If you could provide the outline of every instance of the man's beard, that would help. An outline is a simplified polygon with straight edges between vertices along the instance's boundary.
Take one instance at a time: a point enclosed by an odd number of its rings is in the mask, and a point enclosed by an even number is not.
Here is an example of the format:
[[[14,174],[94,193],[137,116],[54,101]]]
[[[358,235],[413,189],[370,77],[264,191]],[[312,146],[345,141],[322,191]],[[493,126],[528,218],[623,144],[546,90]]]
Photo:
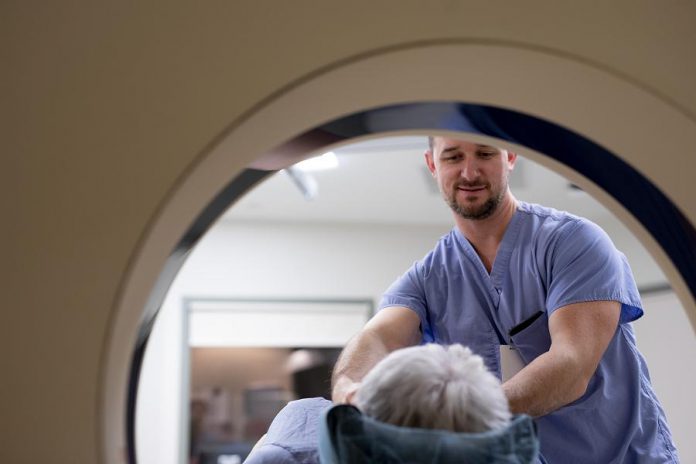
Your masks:
[[[481,220],[487,218],[493,214],[504,198],[505,189],[501,189],[497,194],[492,196],[481,205],[469,207],[459,204],[456,199],[456,195],[458,191],[458,185],[452,194],[446,198],[446,201],[449,206],[456,214],[465,219],[474,220]]]

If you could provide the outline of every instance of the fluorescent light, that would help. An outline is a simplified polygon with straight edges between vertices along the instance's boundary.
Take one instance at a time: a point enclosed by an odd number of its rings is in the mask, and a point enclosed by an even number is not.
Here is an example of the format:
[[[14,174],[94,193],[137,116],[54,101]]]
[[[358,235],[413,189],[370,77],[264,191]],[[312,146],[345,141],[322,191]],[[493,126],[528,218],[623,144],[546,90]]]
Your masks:
[[[328,152],[323,155],[307,159],[295,165],[294,167],[306,172],[333,169],[339,166],[338,159],[334,152]]]

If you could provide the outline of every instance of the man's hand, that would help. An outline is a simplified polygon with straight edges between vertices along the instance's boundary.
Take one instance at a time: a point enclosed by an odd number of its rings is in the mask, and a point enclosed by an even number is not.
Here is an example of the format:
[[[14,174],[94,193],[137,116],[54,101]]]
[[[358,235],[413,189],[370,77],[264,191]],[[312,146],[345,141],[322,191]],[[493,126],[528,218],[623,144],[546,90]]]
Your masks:
[[[339,404],[354,404],[355,397],[360,387],[361,383],[352,381],[347,376],[343,376],[335,382],[337,383],[333,387],[333,402]]]

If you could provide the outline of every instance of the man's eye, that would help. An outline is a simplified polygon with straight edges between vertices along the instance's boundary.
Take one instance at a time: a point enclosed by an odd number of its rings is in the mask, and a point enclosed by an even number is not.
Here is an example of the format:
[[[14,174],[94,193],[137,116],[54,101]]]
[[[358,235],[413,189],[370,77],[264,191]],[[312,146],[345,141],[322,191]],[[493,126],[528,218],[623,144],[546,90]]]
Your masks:
[[[478,155],[479,157],[484,158],[491,158],[497,154],[494,152],[479,152]]]

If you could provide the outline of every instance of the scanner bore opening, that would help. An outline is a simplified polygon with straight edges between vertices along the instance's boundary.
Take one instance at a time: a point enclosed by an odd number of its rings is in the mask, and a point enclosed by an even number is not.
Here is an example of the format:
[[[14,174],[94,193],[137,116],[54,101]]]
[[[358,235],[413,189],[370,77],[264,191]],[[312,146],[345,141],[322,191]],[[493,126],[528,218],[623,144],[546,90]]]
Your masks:
[[[305,156],[330,144],[344,142],[356,138],[402,131],[425,133],[443,131],[460,133],[464,138],[468,134],[490,137],[528,148],[549,157],[591,180],[624,207],[648,232],[660,246],[686,284],[691,295],[696,298],[696,229],[667,197],[645,177],[624,161],[604,148],[579,134],[548,121],[515,111],[489,106],[461,103],[439,102],[420,102],[377,108],[353,114],[330,122],[300,135],[288,144],[304,146]],[[132,356],[127,394],[126,413],[127,462],[136,464],[135,417],[139,379],[147,343],[158,311],[169,287],[189,251],[219,216],[237,200],[275,171],[248,168],[231,181],[208,205],[198,216],[170,256],[149,299]]]

